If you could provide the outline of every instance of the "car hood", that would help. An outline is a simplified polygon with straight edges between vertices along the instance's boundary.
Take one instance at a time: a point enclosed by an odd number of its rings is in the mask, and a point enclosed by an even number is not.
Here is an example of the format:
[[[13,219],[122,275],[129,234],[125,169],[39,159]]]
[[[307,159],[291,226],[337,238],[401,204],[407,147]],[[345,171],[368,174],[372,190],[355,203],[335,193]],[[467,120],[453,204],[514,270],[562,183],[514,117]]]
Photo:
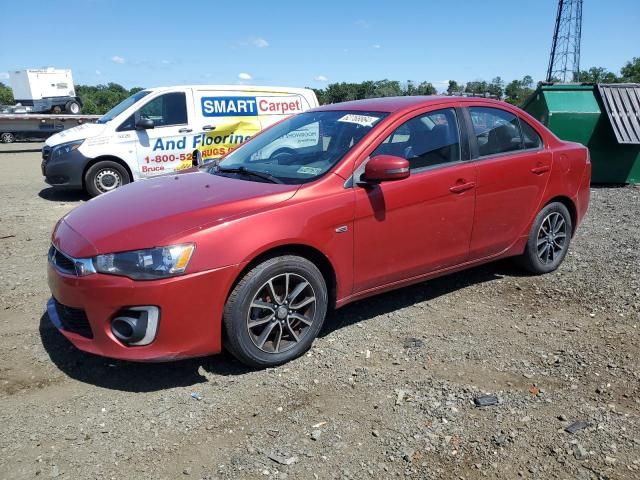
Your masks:
[[[219,224],[233,217],[266,208],[285,201],[294,195],[299,186],[256,182],[198,172],[167,176],[136,182],[95,198],[73,210],[63,218],[54,231],[53,242],[63,252],[77,258],[90,257],[100,254],[162,246],[185,240],[181,235]]]
[[[89,139],[94,140],[102,134],[106,128],[106,124],[89,123],[85,123],[50,136],[45,143],[47,146],[52,147],[64,143],[82,139]]]

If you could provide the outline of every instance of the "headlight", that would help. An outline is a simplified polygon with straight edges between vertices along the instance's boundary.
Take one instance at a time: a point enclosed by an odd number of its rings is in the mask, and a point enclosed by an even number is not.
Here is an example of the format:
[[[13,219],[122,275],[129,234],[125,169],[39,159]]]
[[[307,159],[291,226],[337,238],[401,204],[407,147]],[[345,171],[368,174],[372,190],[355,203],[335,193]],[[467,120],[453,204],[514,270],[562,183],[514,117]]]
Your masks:
[[[62,156],[66,155],[77,149],[81,146],[84,141],[84,139],[74,141],[65,143],[53,147],[52,154],[52,158],[58,158]]]
[[[190,259],[195,248],[194,244],[189,243],[134,251],[99,255],[93,260],[97,272],[101,273],[124,276],[137,280],[150,280],[170,277],[183,274],[188,266]]]

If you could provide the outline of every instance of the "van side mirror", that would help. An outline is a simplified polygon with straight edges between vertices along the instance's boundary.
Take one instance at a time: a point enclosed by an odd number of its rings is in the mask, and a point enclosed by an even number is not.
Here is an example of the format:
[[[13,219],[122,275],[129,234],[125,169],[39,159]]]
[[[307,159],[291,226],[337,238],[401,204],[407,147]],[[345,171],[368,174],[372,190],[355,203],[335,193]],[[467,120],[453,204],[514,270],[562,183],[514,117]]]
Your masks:
[[[400,180],[410,176],[410,168],[408,160],[401,157],[390,155],[377,155],[369,160],[365,166],[365,170],[362,179],[364,183],[375,184],[387,181]]]
[[[192,154],[192,164],[194,167],[201,166],[204,162],[202,155],[202,153],[199,149],[195,149]]]
[[[138,118],[135,124],[135,128],[139,130],[154,129],[155,125],[153,120],[148,118]]]

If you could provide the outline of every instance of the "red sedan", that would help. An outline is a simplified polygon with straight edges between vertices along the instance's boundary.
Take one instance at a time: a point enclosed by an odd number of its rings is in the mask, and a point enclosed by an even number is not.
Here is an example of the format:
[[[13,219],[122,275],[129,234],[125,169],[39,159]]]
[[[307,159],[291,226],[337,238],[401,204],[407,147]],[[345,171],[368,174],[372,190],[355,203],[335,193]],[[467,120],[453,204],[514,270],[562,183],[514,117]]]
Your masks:
[[[528,114],[505,103],[485,99],[445,97],[404,97],[358,101],[326,106],[290,118],[266,130],[216,164],[204,165],[192,172],[135,183],[89,201],[61,219],[52,234],[48,274],[52,298],[47,306],[50,319],[77,348],[104,356],[132,360],[166,360],[218,353],[224,344],[238,359],[252,366],[272,366],[291,360],[307,350],[321,329],[328,310],[368,296],[505,257],[516,257],[527,270],[539,274],[551,272],[564,260],[571,239],[588,208],[591,167],[586,147],[560,140]]]

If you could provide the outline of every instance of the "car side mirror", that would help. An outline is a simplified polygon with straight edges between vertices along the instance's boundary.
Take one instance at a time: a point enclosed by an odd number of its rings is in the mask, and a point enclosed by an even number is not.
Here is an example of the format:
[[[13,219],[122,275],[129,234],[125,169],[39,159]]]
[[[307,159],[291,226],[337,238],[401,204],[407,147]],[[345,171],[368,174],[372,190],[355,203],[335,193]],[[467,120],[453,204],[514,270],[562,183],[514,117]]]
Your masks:
[[[410,176],[410,168],[408,160],[404,158],[392,155],[377,155],[369,160],[365,166],[365,170],[362,179],[365,183],[371,183],[375,184],[387,181],[391,181],[404,179]]]
[[[154,121],[148,118],[138,118],[135,124],[135,128],[139,130],[155,129],[154,128],[155,126]]]

